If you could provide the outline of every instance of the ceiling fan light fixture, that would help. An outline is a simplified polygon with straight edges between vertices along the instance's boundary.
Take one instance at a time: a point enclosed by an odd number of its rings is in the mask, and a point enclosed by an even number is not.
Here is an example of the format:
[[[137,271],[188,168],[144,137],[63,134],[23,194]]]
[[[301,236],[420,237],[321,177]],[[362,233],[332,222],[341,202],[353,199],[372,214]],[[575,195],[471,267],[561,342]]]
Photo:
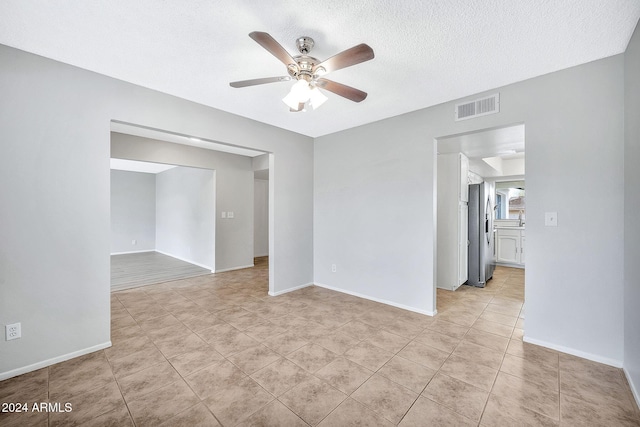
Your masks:
[[[311,89],[309,84],[305,79],[298,80],[292,87],[291,91],[298,99],[300,103],[306,103],[309,99]]]
[[[309,84],[306,80],[302,79],[296,82],[292,87],[288,95],[283,98],[283,102],[292,109],[298,111],[299,104],[305,104],[309,101],[311,97],[313,92]],[[323,102],[322,100],[318,106]]]
[[[315,87],[310,90],[310,103],[311,105],[314,110],[320,107],[328,98],[316,87]]]
[[[292,80],[297,80],[283,101],[294,112],[305,111],[305,106],[308,102],[315,109],[320,107],[328,98],[318,90],[316,86],[357,103],[366,99],[367,93],[352,87],[324,78],[325,74],[356,65],[374,58],[374,53],[370,46],[363,43],[341,52],[324,61],[320,61],[308,55],[315,44],[313,39],[306,36],[298,38],[296,42],[300,55],[292,56],[270,35],[264,32],[254,31],[248,35],[286,66],[288,75],[284,76],[262,78],[231,82],[230,87],[238,88]]]
[[[293,91],[290,91],[282,100],[289,108],[293,110],[297,110],[299,105],[298,99],[296,95]]]

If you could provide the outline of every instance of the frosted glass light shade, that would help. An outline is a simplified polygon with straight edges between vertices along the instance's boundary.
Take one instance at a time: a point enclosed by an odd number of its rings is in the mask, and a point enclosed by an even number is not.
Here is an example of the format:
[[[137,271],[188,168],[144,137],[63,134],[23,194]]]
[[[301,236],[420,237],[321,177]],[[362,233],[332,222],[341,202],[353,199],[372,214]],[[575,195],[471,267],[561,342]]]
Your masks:
[[[312,88],[306,80],[298,80],[292,87],[289,93],[283,98],[283,102],[293,110],[298,110],[300,104],[305,104],[310,101],[311,106],[315,109],[319,108],[328,98],[315,87]]]
[[[290,108],[294,110],[298,110],[299,105],[298,98],[293,92],[294,91],[290,91],[288,95],[287,95],[283,98],[283,102]]]
[[[291,92],[297,96],[300,103],[306,103],[309,99],[310,91],[310,87],[308,82],[304,80],[298,80],[292,87]]]
[[[310,90],[310,101],[311,105],[314,110],[320,107],[328,98],[316,87],[314,87],[314,88]]]

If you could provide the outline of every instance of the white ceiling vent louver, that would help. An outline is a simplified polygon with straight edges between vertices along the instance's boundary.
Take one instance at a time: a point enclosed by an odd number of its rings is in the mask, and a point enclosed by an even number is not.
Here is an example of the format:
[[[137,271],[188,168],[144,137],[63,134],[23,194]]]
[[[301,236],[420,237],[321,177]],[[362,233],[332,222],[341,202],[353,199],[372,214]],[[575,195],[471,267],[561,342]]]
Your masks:
[[[499,93],[487,97],[474,100],[469,102],[461,103],[455,105],[455,121],[459,121],[500,112],[499,105]]]

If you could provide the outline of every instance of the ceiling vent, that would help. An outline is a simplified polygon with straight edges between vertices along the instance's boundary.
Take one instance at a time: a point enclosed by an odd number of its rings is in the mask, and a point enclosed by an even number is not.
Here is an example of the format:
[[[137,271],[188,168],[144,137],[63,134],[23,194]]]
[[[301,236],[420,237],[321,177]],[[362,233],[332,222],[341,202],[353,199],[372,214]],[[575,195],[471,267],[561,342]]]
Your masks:
[[[456,104],[455,107],[455,121],[459,121],[500,112],[499,105],[499,93],[486,97],[468,102]]]

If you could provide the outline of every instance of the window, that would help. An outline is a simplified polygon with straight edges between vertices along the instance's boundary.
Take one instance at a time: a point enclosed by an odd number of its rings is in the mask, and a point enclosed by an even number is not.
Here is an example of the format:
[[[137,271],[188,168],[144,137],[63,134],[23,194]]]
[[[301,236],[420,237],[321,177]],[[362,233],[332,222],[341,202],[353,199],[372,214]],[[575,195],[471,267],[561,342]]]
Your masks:
[[[525,219],[526,211],[526,201],[525,196],[524,181],[510,181],[508,182],[496,182],[495,190],[496,194],[496,219],[513,219],[517,220],[520,218]]]

